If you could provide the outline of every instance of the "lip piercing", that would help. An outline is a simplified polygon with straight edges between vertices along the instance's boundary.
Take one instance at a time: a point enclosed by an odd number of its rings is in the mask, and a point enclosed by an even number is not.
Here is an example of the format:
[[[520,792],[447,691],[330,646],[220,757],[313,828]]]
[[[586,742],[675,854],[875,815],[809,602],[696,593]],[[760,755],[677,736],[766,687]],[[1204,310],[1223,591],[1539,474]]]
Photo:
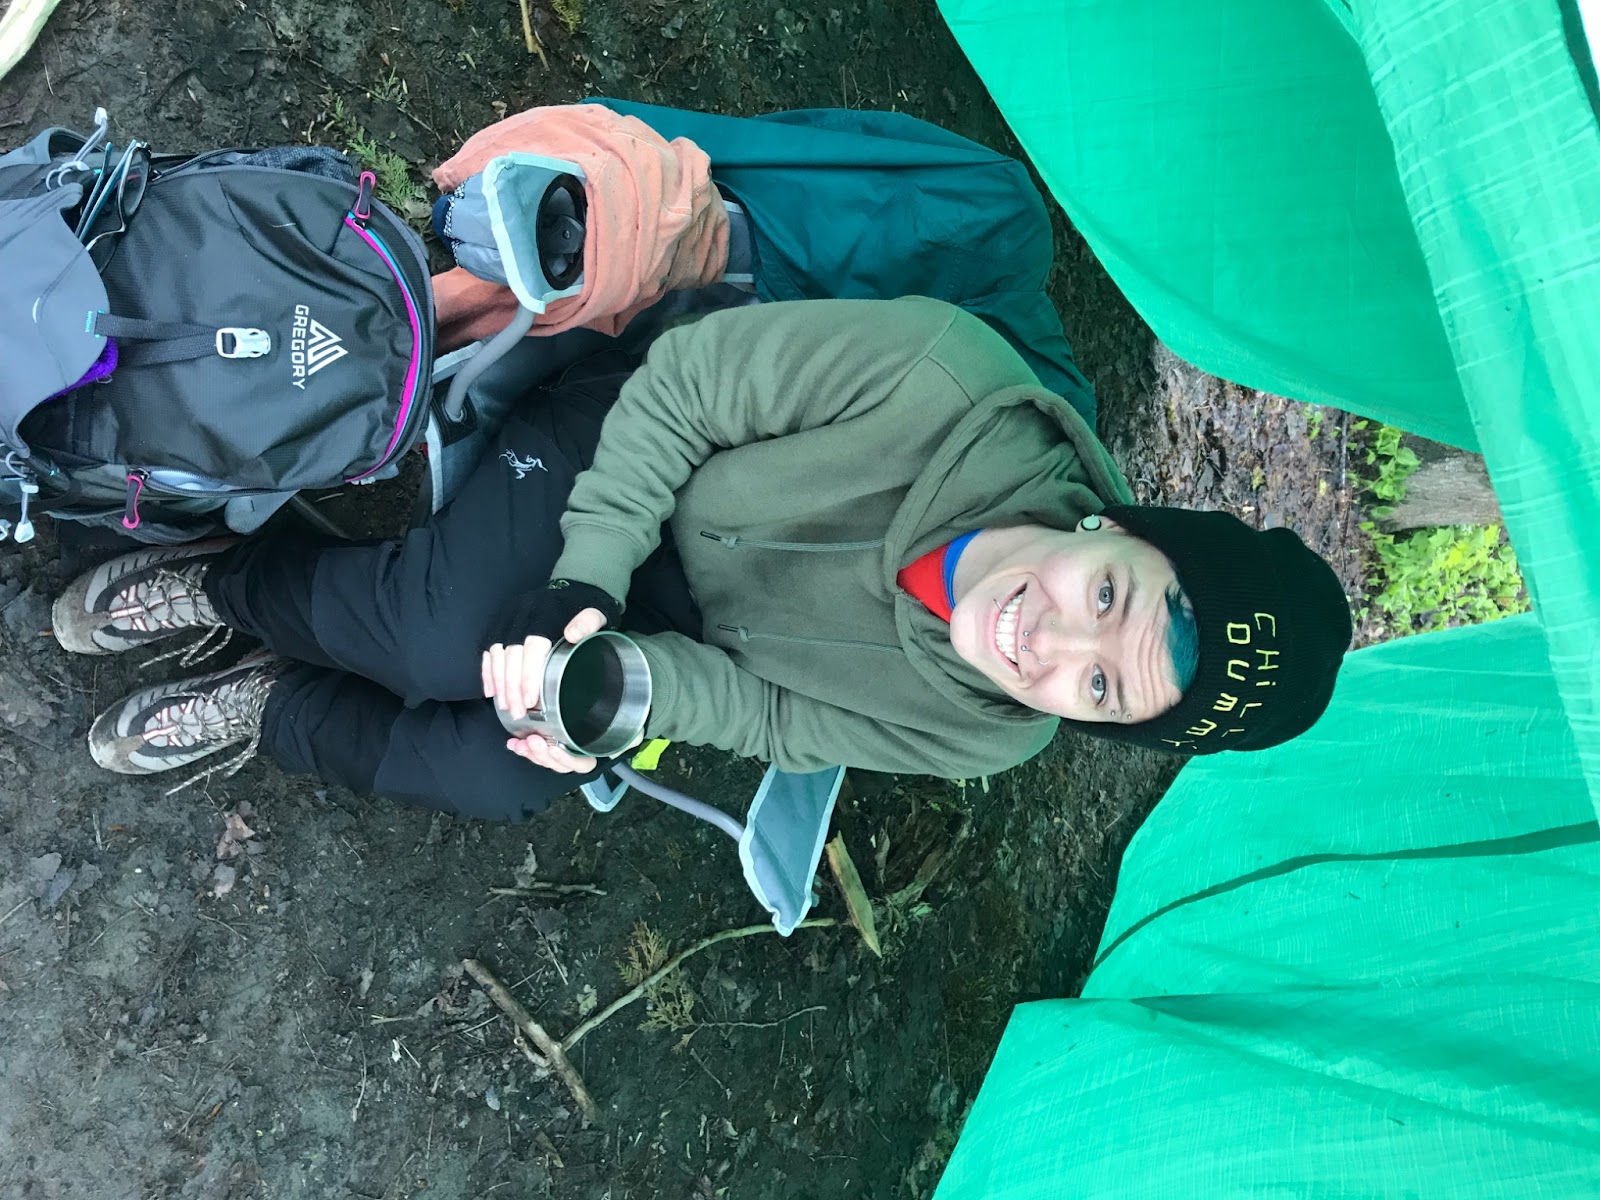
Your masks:
[[[1101,518],[1097,515],[1091,514],[1081,519],[1080,524],[1080,529],[1087,531],[1095,531],[1100,529],[1102,524]]]

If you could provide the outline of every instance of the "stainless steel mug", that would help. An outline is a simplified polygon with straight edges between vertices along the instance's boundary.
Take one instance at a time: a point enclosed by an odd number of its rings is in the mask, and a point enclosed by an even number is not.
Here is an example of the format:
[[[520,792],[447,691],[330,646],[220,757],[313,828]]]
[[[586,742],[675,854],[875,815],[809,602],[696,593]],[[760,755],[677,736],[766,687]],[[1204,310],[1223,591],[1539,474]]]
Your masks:
[[[543,673],[540,708],[515,721],[498,703],[495,710],[504,728],[515,738],[537,733],[577,754],[606,759],[620,754],[642,735],[651,703],[652,687],[648,664],[637,644],[623,634],[602,630],[575,643],[558,640],[547,660]]]

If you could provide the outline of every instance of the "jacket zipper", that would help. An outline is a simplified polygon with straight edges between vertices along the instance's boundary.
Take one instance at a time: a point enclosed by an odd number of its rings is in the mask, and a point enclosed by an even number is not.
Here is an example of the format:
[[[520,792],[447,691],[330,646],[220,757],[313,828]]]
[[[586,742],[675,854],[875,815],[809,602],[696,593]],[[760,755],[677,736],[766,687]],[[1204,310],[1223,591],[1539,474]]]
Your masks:
[[[772,633],[752,632],[747,627],[719,624],[717,629],[736,635],[741,642],[767,640],[813,646],[898,653],[903,649],[899,646],[863,641]]]
[[[702,530],[700,536],[717,542],[728,549],[748,548],[803,553],[850,552],[877,549],[885,543],[882,539],[847,542],[819,543],[782,542],[748,538]],[[741,642],[768,640],[797,644],[900,653],[901,646],[852,640],[769,633],[753,633],[743,626],[717,625],[718,630],[735,634]]]
[[[789,552],[812,553],[845,552],[875,549],[884,545],[884,539],[849,542],[819,543],[782,542],[748,538],[737,535],[724,535],[702,529],[700,536],[717,542],[729,549],[747,548],[764,549]]]

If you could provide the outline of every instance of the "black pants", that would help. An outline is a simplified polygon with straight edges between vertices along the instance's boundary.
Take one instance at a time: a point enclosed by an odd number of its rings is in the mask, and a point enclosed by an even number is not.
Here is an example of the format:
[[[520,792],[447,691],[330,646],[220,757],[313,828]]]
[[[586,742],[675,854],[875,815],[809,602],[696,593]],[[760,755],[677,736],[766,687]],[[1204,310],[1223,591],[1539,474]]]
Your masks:
[[[591,463],[603,419],[633,364],[614,353],[573,367],[556,386],[536,393],[506,424],[499,441],[451,504],[426,525],[398,539],[361,544],[266,537],[249,540],[228,551],[207,573],[206,588],[224,621],[299,664],[274,684],[264,716],[261,746],[284,770],[469,817],[519,819],[533,815],[589,777],[551,773],[507,751],[504,731],[482,692],[480,661],[498,614],[512,596],[546,583],[562,548],[559,522],[576,475]],[[662,547],[634,575],[621,628],[640,633],[674,630],[699,637],[700,619],[666,534]]]

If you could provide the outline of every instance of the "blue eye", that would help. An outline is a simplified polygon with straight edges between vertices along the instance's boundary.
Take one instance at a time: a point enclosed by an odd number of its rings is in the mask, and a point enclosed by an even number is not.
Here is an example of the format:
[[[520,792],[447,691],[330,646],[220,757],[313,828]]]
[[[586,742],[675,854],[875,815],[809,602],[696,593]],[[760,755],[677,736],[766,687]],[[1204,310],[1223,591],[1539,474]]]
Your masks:
[[[1101,669],[1097,667],[1092,671],[1091,682],[1091,690],[1096,706],[1104,703],[1107,691],[1107,683],[1105,675]]]
[[[1115,600],[1115,588],[1109,576],[1098,590],[1097,597],[1098,615],[1102,616],[1109,612]]]

